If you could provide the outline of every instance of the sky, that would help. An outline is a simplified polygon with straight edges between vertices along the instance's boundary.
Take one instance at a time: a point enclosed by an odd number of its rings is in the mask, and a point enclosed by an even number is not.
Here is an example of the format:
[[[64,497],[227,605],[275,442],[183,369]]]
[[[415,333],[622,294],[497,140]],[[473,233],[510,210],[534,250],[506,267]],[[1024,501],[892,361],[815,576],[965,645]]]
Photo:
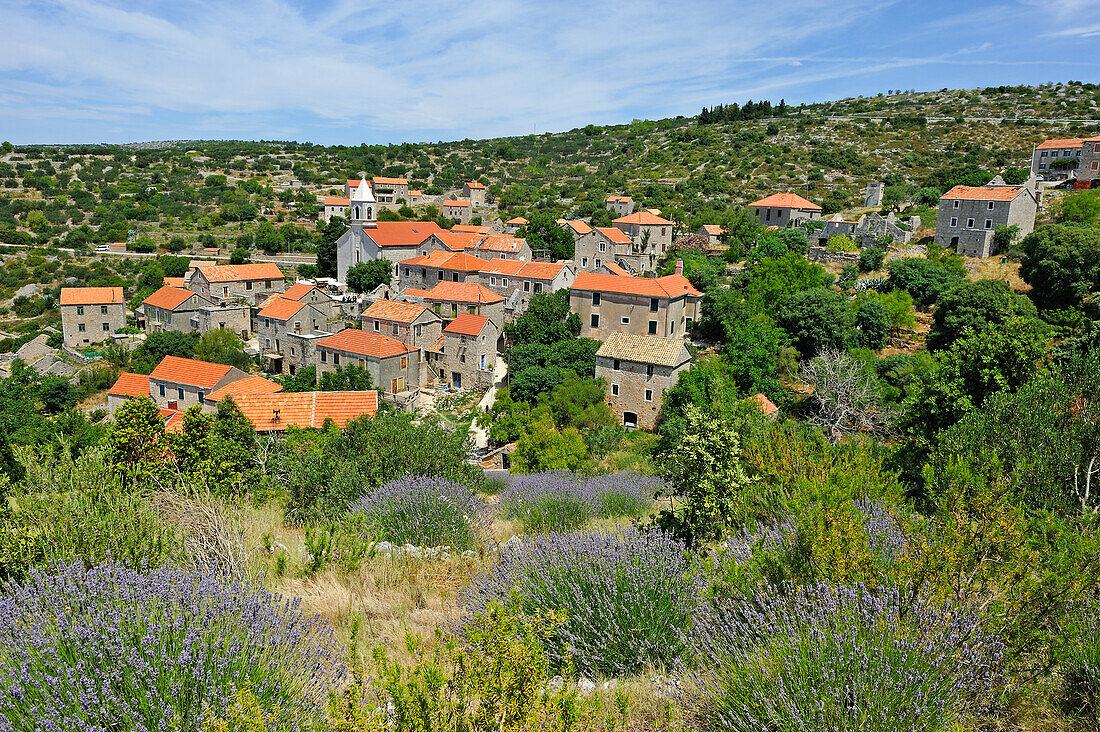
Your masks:
[[[169,3],[140,0],[0,0],[0,139],[20,144],[203,139],[273,139],[348,145],[486,138],[696,114],[701,107],[760,98],[797,104],[905,89],[927,90],[1067,81],[1100,81],[1100,0],[727,0],[655,1],[493,0],[372,2],[368,0],[179,0]]]

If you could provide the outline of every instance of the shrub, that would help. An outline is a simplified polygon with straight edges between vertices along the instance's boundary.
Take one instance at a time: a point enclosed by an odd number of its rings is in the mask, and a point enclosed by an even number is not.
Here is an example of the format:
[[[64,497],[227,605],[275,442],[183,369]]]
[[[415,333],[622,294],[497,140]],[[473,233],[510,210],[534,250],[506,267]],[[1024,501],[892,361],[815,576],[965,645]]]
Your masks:
[[[518,519],[526,532],[541,532],[580,529],[592,518],[630,517],[638,518],[651,506],[653,497],[662,484],[659,479],[641,476],[631,471],[586,478],[565,470],[553,470],[539,473],[512,476],[507,488],[501,495],[500,504],[505,518]]]
[[[725,730],[800,729],[922,730],[947,729],[963,714],[973,710],[999,679],[1000,640],[983,632],[973,614],[919,597],[911,600],[907,591],[891,586],[875,592],[863,586],[787,585],[767,587],[744,599],[726,604],[698,623],[696,648],[702,667],[693,676],[686,697],[700,727]]]
[[[1067,712],[1085,717],[1094,724],[1100,723],[1100,605],[1092,603],[1079,608],[1078,619],[1066,628],[1060,655],[1063,667],[1063,704]]]
[[[623,675],[635,673],[648,664],[662,666],[677,662],[683,648],[683,636],[699,598],[698,586],[689,574],[690,557],[684,547],[659,530],[644,532],[632,528],[619,532],[581,532],[549,534],[505,549],[496,563],[473,578],[461,598],[470,614],[481,612],[491,603],[515,599],[527,614],[553,612],[565,615],[556,637],[548,641],[548,656],[558,670],[571,660],[579,672],[589,674]]]
[[[361,516],[363,537],[370,540],[431,547],[447,546],[460,551],[471,549],[488,533],[491,518],[487,506],[476,494],[461,484],[441,478],[428,476],[408,476],[391,481],[364,494],[348,510],[352,516]]]
[[[165,568],[143,572],[115,562],[86,569],[81,564],[57,565],[55,573],[33,572],[25,584],[5,583],[0,601],[0,669],[6,681],[0,688],[0,717],[11,730],[62,729],[198,729],[204,713],[223,713],[237,691],[247,687],[264,705],[311,706],[324,702],[333,683],[342,675],[331,627],[316,616],[307,617],[297,605],[245,582],[223,583],[212,576]]]

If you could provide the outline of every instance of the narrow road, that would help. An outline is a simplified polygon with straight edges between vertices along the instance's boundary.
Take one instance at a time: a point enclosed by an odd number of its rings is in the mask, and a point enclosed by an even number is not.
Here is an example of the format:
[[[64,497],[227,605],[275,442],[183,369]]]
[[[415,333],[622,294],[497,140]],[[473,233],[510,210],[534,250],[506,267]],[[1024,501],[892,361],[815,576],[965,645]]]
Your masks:
[[[494,382],[479,402],[478,411],[487,410],[495,400],[498,387],[503,384],[507,371],[507,366],[502,356],[498,355],[494,367]],[[471,432],[474,438],[475,448],[486,448],[488,444],[488,435],[487,430],[479,426],[475,421],[471,426]]]

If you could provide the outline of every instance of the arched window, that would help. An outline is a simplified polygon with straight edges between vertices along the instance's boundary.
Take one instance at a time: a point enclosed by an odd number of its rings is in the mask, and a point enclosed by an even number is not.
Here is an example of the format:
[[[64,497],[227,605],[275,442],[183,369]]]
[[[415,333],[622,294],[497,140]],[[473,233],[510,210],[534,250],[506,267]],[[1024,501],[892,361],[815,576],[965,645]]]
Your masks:
[[[353,218],[357,220],[360,218],[360,208],[357,204],[354,208]]]
[[[372,210],[369,206],[366,211],[366,219],[371,221],[372,217]]]

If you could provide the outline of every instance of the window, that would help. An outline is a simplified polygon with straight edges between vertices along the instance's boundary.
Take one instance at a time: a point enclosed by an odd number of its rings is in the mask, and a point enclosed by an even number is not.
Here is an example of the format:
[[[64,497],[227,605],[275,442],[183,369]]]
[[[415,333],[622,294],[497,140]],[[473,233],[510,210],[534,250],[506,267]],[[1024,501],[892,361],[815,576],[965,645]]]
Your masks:
[[[102,315],[106,315],[108,311],[108,309],[106,305],[101,305],[101,313]]]
[[[955,228],[958,224],[958,218],[953,216],[950,220],[950,226]]]
[[[659,298],[651,298],[650,305],[650,312],[657,312],[659,305]]]
[[[612,384],[611,387],[613,396],[618,396],[619,394],[619,385],[617,384]]]
[[[771,220],[771,209],[769,208],[764,210],[766,210],[766,220],[769,221]]]
[[[205,396],[204,392],[200,391],[199,391],[197,395],[199,404],[205,404]]]
[[[655,335],[657,332],[657,326],[658,324],[656,320],[650,320],[648,323],[648,333],[651,335]]]
[[[989,230],[993,228],[993,220],[991,219],[986,219],[985,222],[985,229]]]
[[[407,361],[408,361],[407,357],[402,357],[401,362],[401,368],[403,369],[407,368]]]
[[[647,378],[652,378],[654,374],[654,367],[652,364],[648,364],[646,368]]]
[[[379,333],[380,329],[380,323],[376,318],[374,321],[374,331]]]
[[[614,359],[613,362],[613,369],[616,370],[621,370],[621,363],[620,359]]]
[[[496,284],[496,277],[490,277],[490,284],[491,286],[495,286]]]
[[[253,282],[249,281],[247,282],[246,283],[246,290],[251,291],[253,288]]]
[[[103,323],[102,326],[102,330],[105,332],[110,332],[110,324],[108,323]]]
[[[77,315],[81,316],[84,315],[84,307],[82,306],[77,306]]]
[[[405,278],[409,278],[410,276],[410,270],[407,266],[404,269],[404,274]]]
[[[597,258],[594,262],[595,267],[598,268],[602,265],[602,260]]]
[[[1040,158],[1044,158],[1047,157],[1047,153],[1046,151],[1042,151],[1040,154]]]
[[[327,363],[327,352],[321,349],[320,354],[320,359],[321,363]]]
[[[604,252],[606,251],[606,246],[604,242],[600,242],[599,245],[599,252],[603,253]]]
[[[85,332],[86,328],[85,324],[81,323],[82,324],[78,324],[78,332]]]
[[[460,354],[459,359],[461,363],[465,363],[466,359],[465,357],[465,353],[461,353],[463,354]]]
[[[444,279],[442,270],[437,271],[437,279],[438,281],[442,281]]]
[[[531,288],[531,283],[529,280],[525,280],[523,284],[523,291],[526,292],[530,292]]]
[[[601,302],[601,294],[598,292],[592,292],[592,306],[596,307],[600,306]]]
[[[177,396],[178,400],[182,401],[185,397],[185,393],[184,388],[180,387],[177,387]]]
[[[621,324],[626,325],[630,324],[630,320],[629,316],[622,316],[621,319]]]
[[[535,283],[534,288],[534,293],[539,294],[543,292],[543,284],[541,283]]]
[[[650,402],[652,401],[653,393],[651,389],[645,389],[644,396],[645,401]]]
[[[960,201],[956,199],[952,202],[953,208],[959,208],[960,206]]]
[[[1044,163],[1040,163],[1039,168],[1041,170],[1045,170],[1047,167],[1048,166]]]
[[[502,278],[501,283],[503,287],[507,287],[508,285],[508,279],[506,278]]]
[[[966,227],[969,228],[973,228],[974,226],[974,219],[972,218],[968,218]]]
[[[340,354],[338,353],[333,353],[333,364],[338,366],[340,363]]]
[[[452,274],[452,281],[455,282],[459,282],[459,273],[455,272],[453,273]]]
[[[582,267],[587,268],[588,264],[588,259],[589,258],[586,257],[582,258]]]
[[[988,210],[993,210],[994,208],[994,203],[993,201],[989,201],[988,204]]]
[[[161,383],[163,384],[159,384],[159,393],[160,397],[165,397],[166,395],[166,388],[165,384]]]
[[[397,336],[399,332],[399,327],[395,322],[392,326],[392,335]]]
[[[590,324],[591,328],[599,328],[599,315],[595,313],[591,315]]]

